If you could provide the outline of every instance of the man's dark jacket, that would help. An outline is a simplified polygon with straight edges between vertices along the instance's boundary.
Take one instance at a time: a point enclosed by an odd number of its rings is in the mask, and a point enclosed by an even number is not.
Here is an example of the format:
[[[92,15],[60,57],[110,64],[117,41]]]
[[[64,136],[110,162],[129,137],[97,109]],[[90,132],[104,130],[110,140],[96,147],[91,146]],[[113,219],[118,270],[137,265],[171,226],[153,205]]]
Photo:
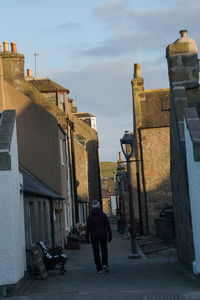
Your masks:
[[[109,242],[112,240],[112,235],[111,228],[109,222],[109,221],[106,215],[101,209],[102,208],[93,208],[87,220],[87,224],[86,237],[87,242],[89,242],[89,238],[94,238],[92,239],[99,238],[107,238]]]

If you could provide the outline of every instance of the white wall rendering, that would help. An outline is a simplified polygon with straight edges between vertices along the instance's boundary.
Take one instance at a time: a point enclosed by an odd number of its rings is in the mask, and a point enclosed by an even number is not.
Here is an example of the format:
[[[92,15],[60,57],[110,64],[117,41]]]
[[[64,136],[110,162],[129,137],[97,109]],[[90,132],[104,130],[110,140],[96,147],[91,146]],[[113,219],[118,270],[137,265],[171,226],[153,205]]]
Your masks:
[[[19,172],[18,157],[17,145],[16,130],[16,123],[12,134],[12,138],[11,145],[9,153],[11,158],[11,170],[0,170],[0,241],[0,285],[4,285],[13,284],[17,283],[24,275],[26,269],[25,258],[25,247],[24,224],[24,217],[23,198],[20,194],[20,183],[22,183],[22,178]],[[3,151],[1,148],[1,154]]]

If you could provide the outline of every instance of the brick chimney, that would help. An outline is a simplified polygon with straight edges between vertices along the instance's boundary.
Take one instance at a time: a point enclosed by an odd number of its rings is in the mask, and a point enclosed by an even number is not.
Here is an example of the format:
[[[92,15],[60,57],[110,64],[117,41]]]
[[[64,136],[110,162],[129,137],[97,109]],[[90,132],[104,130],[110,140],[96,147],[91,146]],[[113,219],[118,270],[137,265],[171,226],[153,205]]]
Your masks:
[[[9,43],[7,42],[3,42],[3,52],[8,52],[9,50]]]
[[[123,161],[123,157],[122,152],[119,152],[119,158],[117,162],[118,163],[124,162]]]
[[[11,51],[12,53],[16,53],[17,51],[17,47],[16,42],[12,42],[10,43],[11,47]]]
[[[15,42],[10,42],[11,47],[11,51],[9,51],[9,43],[7,42],[3,42],[3,50],[4,51],[0,52],[0,56],[2,59],[2,63],[4,78],[4,80],[11,84],[15,86],[18,80],[24,79],[24,55],[17,52],[17,46]]]
[[[32,78],[33,76],[33,74],[32,69],[27,69],[27,77],[28,77]]]
[[[139,78],[141,75],[141,71],[140,64],[136,63],[134,65],[134,78]]]

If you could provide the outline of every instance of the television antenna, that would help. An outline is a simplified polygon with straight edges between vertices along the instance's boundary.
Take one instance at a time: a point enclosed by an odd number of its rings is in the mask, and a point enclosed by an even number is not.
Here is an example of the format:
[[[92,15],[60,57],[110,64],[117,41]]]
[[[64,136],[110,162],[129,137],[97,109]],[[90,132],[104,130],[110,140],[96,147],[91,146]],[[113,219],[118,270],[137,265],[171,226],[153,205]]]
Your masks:
[[[38,56],[42,56],[46,54],[44,54],[34,53],[34,58],[35,56],[34,60],[35,68],[35,79],[37,76],[37,58]]]

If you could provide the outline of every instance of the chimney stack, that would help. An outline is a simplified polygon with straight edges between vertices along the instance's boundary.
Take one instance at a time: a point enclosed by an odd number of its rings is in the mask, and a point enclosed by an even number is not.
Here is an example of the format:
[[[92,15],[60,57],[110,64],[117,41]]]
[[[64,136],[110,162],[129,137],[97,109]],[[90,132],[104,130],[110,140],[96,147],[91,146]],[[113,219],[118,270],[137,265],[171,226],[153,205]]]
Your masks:
[[[9,50],[9,43],[7,42],[3,42],[3,50],[4,52],[8,52]]]
[[[140,64],[136,63],[134,65],[134,78],[142,77],[141,76],[141,71]]]
[[[15,86],[16,83],[16,85],[18,84],[20,79],[24,79],[24,55],[17,52],[17,47],[16,42],[10,42],[10,44],[11,50],[9,47],[9,42],[8,42],[3,41],[3,52],[0,52],[0,56],[2,59],[2,63],[4,79],[6,81],[10,84]]]
[[[119,161],[123,161],[123,159],[122,152],[119,152]]]
[[[187,37],[188,30],[181,30],[179,31],[181,36],[182,37]]]
[[[17,51],[17,47],[16,42],[12,42],[10,43],[11,47],[11,52],[16,53]]]
[[[173,43],[167,46],[166,55],[168,63],[168,67],[170,86],[174,87],[177,86],[182,86],[186,88],[195,88],[199,87],[199,69],[198,50],[196,42],[191,38],[187,36],[187,30],[180,30],[180,37]]]
[[[33,74],[32,69],[27,69],[27,77],[33,77]]]

